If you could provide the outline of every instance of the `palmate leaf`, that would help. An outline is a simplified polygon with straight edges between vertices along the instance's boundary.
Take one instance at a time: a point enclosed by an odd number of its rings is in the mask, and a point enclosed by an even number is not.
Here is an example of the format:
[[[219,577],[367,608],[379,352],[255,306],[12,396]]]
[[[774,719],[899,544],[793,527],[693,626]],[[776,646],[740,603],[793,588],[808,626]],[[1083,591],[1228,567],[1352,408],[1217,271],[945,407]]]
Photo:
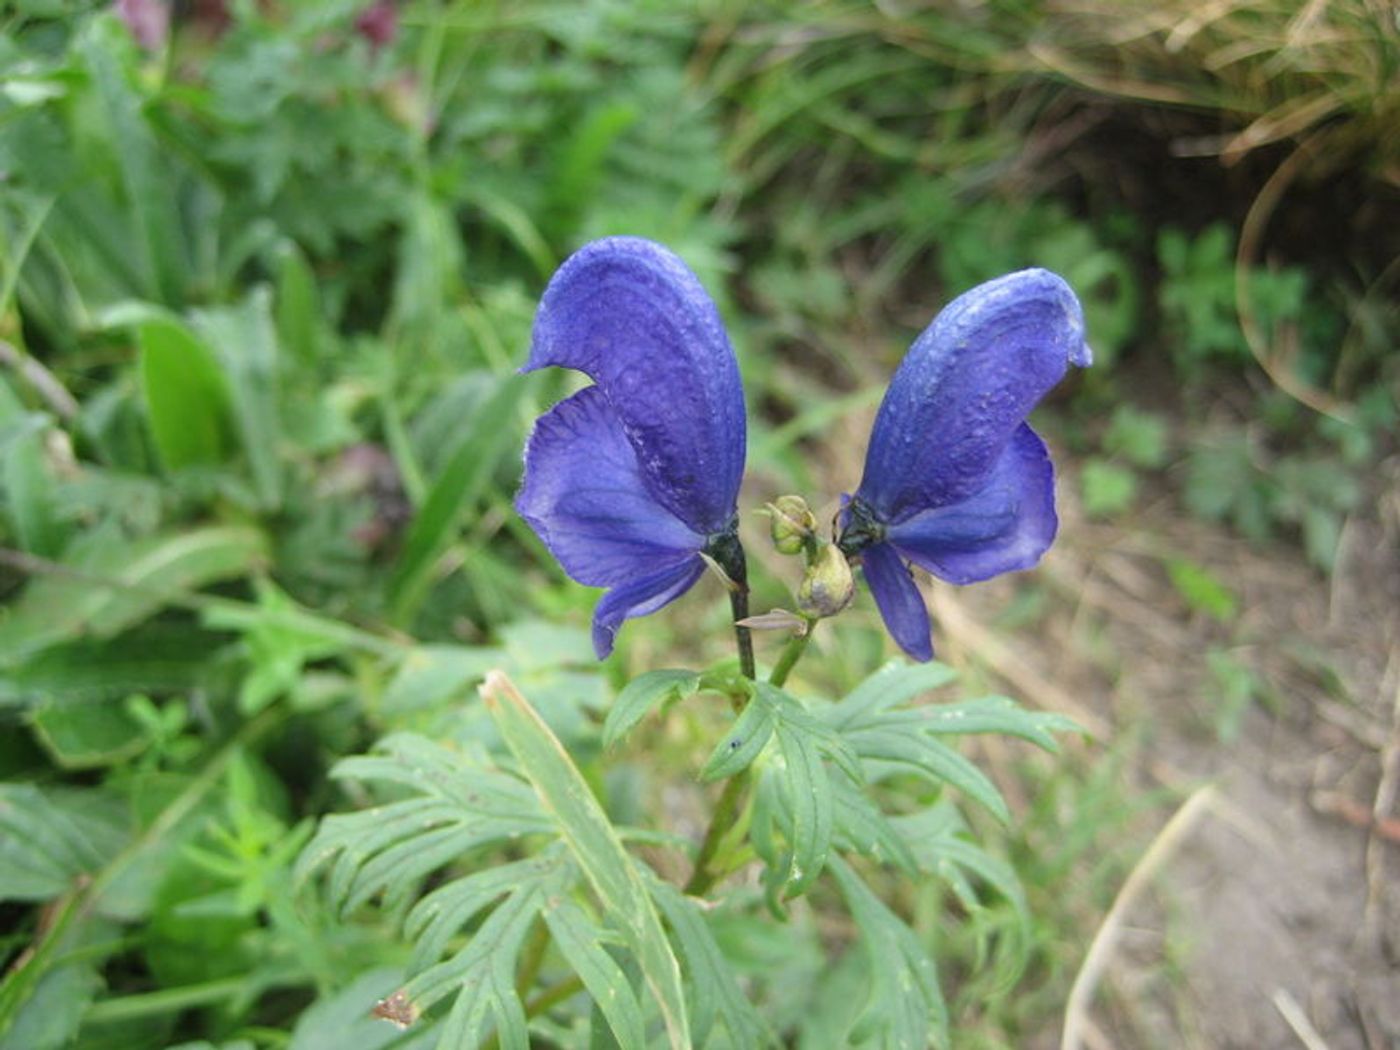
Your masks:
[[[360,812],[327,816],[298,862],[295,876],[303,881],[330,863],[327,891],[331,904],[348,913],[382,893],[390,909],[405,904],[425,877],[456,859],[533,834],[552,835],[555,830],[527,784],[478,758],[458,753],[411,734],[395,734],[379,744],[380,754],[346,759],[332,771],[335,777],[407,786],[414,795]]]
[[[623,969],[604,947],[609,940],[620,943],[620,939],[595,922],[574,902],[563,897],[554,901],[545,909],[544,916],[553,941],[583,983],[606,1021],[619,1047],[645,1047],[645,1017],[632,985]]]
[[[695,901],[670,884],[652,876],[647,879],[648,888],[668,927],[680,958],[685,976],[693,1045],[701,1049],[709,1044],[717,1021],[723,1025],[731,1046],[749,1048],[776,1045],[776,1039],[741,990],[730,967]]]
[[[948,684],[957,678],[952,669],[936,664],[905,665],[897,661],[889,663],[859,685],[845,699],[823,712],[823,721],[851,747],[874,780],[896,773],[913,774],[934,784],[953,786],[1005,823],[1010,815],[996,787],[976,766],[952,748],[935,739],[940,736],[995,732],[1018,737],[1052,752],[1058,747],[1051,732],[1076,729],[1075,723],[1057,714],[1027,711],[1005,697],[986,697],[953,703],[903,706],[925,692]]]
[[[860,933],[869,962],[870,998],[864,1014],[853,1035],[855,1046],[875,1045],[888,1050],[924,1050],[928,1047],[946,1048],[948,1044],[946,1008],[939,988],[935,964],[915,933],[879,900],[854,871],[837,856],[828,862]]]
[[[603,730],[603,744],[610,749],[621,740],[656,707],[686,698],[694,693],[699,686],[700,674],[686,670],[664,669],[645,673],[632,680],[619,694],[607,714]]]
[[[491,673],[481,691],[497,727],[556,824],[556,828],[636,960],[661,1013],[670,1045],[678,1050],[691,1044],[678,964],[638,869],[564,747],[513,684],[500,672]]]

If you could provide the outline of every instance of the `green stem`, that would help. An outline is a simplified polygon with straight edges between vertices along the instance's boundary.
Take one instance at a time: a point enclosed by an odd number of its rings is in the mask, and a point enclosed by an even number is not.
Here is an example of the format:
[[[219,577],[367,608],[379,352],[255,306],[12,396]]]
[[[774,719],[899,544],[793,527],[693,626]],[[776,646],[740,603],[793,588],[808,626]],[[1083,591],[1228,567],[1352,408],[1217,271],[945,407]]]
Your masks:
[[[245,991],[249,983],[245,977],[222,979],[199,984],[113,998],[94,1003],[84,1014],[84,1022],[109,1023],[179,1012],[193,1007],[209,1005],[233,998]]]
[[[750,770],[746,768],[730,779],[726,784],[718,801],[691,875],[684,887],[684,892],[689,895],[700,896],[706,893],[718,880],[720,873],[712,869],[712,865],[721,842],[738,819],[751,777]]]
[[[699,852],[690,878],[683,889],[687,895],[700,896],[707,892],[725,873],[713,869],[713,862],[723,840],[739,820],[751,778],[751,771],[747,767],[728,781],[719,799]],[[805,651],[817,621],[809,618],[805,632],[791,637],[767,681],[774,686],[782,686]]]
[[[784,685],[790,673],[804,653],[816,624],[817,619],[807,618],[806,628],[801,634],[794,634],[785,647],[769,676],[769,683],[780,687]]]

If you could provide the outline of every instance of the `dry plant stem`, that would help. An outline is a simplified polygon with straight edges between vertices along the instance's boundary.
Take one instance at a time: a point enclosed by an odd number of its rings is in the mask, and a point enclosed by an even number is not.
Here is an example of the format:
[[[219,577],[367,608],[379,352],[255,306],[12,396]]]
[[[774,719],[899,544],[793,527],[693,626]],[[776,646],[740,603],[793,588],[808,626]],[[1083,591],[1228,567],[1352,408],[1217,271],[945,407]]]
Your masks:
[[[1081,1050],[1089,1020],[1088,1010],[1101,976],[1109,964],[1128,913],[1157,870],[1171,857],[1212,801],[1216,789],[1208,785],[1195,791],[1169,820],[1127,878],[1095,935],[1070,991],[1061,1042],[1061,1050]]]
[[[1275,1007],[1306,1050],[1328,1050],[1328,1046],[1312,1024],[1303,1008],[1285,988],[1277,988],[1271,998]]]
[[[738,820],[751,778],[749,769],[745,769],[728,780],[720,797],[698,854],[692,874],[684,888],[686,894],[698,896],[707,892],[725,874],[714,870],[712,866],[720,844]],[[770,685],[781,686],[805,651],[816,621],[809,621],[808,630],[791,638],[769,676]]]

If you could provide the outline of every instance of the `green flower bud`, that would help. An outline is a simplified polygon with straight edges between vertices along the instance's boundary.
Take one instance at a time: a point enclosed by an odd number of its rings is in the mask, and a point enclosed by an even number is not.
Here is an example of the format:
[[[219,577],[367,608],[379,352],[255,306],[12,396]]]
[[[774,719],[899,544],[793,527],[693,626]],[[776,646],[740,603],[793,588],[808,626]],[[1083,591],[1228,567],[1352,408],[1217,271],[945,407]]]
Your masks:
[[[850,566],[845,556],[835,544],[822,544],[812,559],[798,591],[798,609],[809,617],[823,618],[836,615],[851,601],[854,594],[854,580]]]
[[[797,554],[803,551],[817,526],[817,522],[803,497],[785,494],[768,506],[771,517],[771,536],[776,549],[783,554]]]

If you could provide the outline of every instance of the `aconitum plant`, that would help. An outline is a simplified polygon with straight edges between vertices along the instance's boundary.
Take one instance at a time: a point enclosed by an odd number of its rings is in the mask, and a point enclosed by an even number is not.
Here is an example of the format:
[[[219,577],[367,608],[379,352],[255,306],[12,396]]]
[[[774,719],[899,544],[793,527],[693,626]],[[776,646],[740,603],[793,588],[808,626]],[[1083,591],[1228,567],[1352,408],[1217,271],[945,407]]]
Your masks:
[[[629,681],[606,712],[598,749],[569,749],[530,698],[501,672],[488,672],[480,691],[498,740],[451,748],[401,733],[387,739],[376,756],[348,760],[340,776],[395,787],[375,809],[326,819],[302,860],[304,874],[329,866],[328,893],[344,909],[380,897],[416,945],[406,984],[374,1009],[379,1017],[423,1031],[424,1044],[453,1049],[481,1046],[760,1047],[793,1041],[792,1016],[772,1017],[763,980],[724,952],[716,920],[782,924],[800,899],[803,916],[827,916],[813,948],[841,956],[839,996],[817,979],[807,1011],[821,1022],[798,1033],[804,1046],[946,1047],[949,1027],[930,942],[903,918],[908,888],[942,880],[970,914],[997,897],[1027,922],[1015,875],[976,845],[958,806],[971,802],[1005,823],[1010,814],[992,782],[949,743],[959,734],[1006,733],[1052,750],[1064,718],[1025,711],[1006,698],[928,699],[956,676],[933,659],[930,622],[910,566],[959,585],[1034,566],[1057,533],[1052,461],[1025,417],[1072,365],[1089,365],[1080,304],[1062,279],[1041,269],[1010,274],[972,289],[950,303],[911,347],[885,395],[872,430],[862,478],[825,536],[803,496],[786,494],[763,507],[777,551],[803,560],[792,608],[751,612],[737,501],[745,462],[745,410],[738,365],[717,310],[689,268],[664,246],[624,236],[590,243],[564,263],[543,293],[525,369],[572,368],[593,382],[541,415],[526,444],[517,510],[574,581],[606,589],[593,611],[592,644],[599,660],[609,656],[626,621],[659,612],[713,570],[729,588],[737,658],[708,668],[654,668]],[[671,829],[619,827],[591,786],[608,782],[598,769],[645,719],[676,717],[676,704],[717,701],[733,719],[700,767],[671,773],[720,783],[703,835],[680,839]],[[842,697],[796,696],[785,685],[819,623],[836,618],[854,599],[858,570],[895,641],[916,663],[891,662]],[[788,635],[766,675],[755,663],[752,629]]]

